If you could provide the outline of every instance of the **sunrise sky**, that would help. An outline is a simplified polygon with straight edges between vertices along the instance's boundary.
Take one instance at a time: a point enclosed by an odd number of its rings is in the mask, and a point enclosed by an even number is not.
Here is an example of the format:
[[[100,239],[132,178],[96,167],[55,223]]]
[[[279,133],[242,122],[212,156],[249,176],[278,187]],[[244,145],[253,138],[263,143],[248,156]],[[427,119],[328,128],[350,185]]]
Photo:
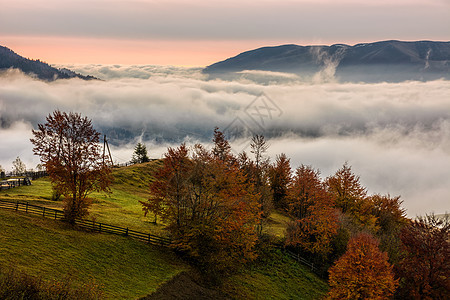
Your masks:
[[[177,65],[182,66],[204,66],[248,50],[263,46],[291,43],[300,45],[369,42],[392,39],[407,40],[450,40],[450,0],[444,0],[280,0],[231,0],[227,1],[171,0],[0,0],[0,45],[5,46],[26,57],[41,59],[51,64],[72,63]]]

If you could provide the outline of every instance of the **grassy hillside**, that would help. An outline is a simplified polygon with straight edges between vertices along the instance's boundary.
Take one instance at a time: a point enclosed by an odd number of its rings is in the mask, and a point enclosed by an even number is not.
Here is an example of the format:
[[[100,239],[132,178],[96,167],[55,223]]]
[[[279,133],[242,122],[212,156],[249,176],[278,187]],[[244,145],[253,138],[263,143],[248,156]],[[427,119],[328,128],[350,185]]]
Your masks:
[[[155,248],[140,242],[121,237],[76,231],[61,222],[0,209],[0,267],[7,267],[11,264],[30,275],[41,276],[45,279],[62,278],[70,275],[75,285],[81,285],[92,277],[103,287],[108,298],[133,299],[150,293],[177,274],[190,268],[170,251]],[[318,299],[327,292],[327,285],[304,267],[291,260],[275,249],[260,257],[252,267],[225,280],[221,290],[235,299]],[[116,225],[124,226],[143,231],[164,234],[162,224],[152,224],[153,216],[144,217],[139,200],[146,200],[148,196],[148,185],[153,180],[152,175],[155,169],[160,165],[162,161],[154,161],[149,163],[114,169],[114,182],[109,195],[94,193],[91,198],[93,202],[90,218]],[[62,208],[62,201],[51,201],[52,189],[48,177],[33,181],[33,186],[26,186],[0,192],[0,199],[27,201],[55,208]],[[264,232],[282,239],[288,218],[280,213],[274,212],[269,219]]]
[[[161,161],[153,161],[153,162],[126,167],[113,169],[114,181],[112,185],[110,194],[98,193],[91,194],[92,205],[89,218],[93,218],[97,221],[131,228],[136,230],[163,235],[164,233],[162,224],[152,224],[153,216],[149,216],[145,217],[139,202],[147,200],[149,196],[148,192],[150,183],[153,179],[152,175],[155,170],[161,163]],[[32,186],[25,186],[0,192],[0,199],[28,201],[41,205],[54,208],[62,209],[62,201],[52,201],[52,187],[49,178],[42,178],[32,182]]]
[[[309,271],[309,269],[295,262],[277,249],[269,251],[263,255],[248,269],[225,280],[222,290],[238,299],[321,299],[328,291],[328,286],[324,281]]]
[[[168,250],[152,247],[143,243],[122,237],[78,231],[72,229],[67,225],[61,222],[1,209],[0,214],[0,266],[6,268],[13,266],[29,275],[40,276],[46,280],[62,280],[68,277],[73,284],[80,286],[87,281],[94,279],[96,283],[102,286],[106,297],[110,299],[134,299],[154,291],[163,283],[189,267]]]

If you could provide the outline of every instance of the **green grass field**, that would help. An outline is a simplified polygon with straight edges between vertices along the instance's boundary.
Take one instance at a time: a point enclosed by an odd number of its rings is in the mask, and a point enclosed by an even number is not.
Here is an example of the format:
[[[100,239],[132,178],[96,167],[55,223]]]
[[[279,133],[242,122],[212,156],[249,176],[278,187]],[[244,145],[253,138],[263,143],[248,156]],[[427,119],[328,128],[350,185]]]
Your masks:
[[[256,262],[248,269],[244,270],[240,273],[232,276],[224,282],[223,290],[230,295],[234,295],[236,299],[320,299],[324,297],[328,291],[328,284],[314,274],[310,272],[308,268],[298,264],[281,252],[281,250],[275,249],[258,258]]]
[[[62,222],[0,209],[0,267],[7,267],[11,265],[30,275],[39,276],[47,280],[70,277],[74,284],[80,286],[92,278],[103,287],[106,297],[112,299],[133,299],[151,293],[159,286],[180,272],[189,269],[189,265],[185,263],[170,251],[122,237],[77,231]],[[327,292],[327,284],[306,269],[275,250],[267,256],[262,257],[249,268],[224,280],[224,284],[221,289],[235,299],[318,299]],[[108,195],[96,193],[90,195],[93,202],[89,218],[94,218],[98,221],[156,234],[165,234],[162,224],[152,224],[153,216],[144,217],[139,200],[144,201],[149,197],[148,186],[153,179],[152,174],[160,165],[161,161],[154,161],[149,163],[114,169],[114,182]],[[24,186],[0,192],[0,199],[25,201],[54,208],[62,208],[62,201],[52,201],[52,188],[48,177],[33,181],[32,186]],[[289,218],[278,212],[274,212],[268,220],[264,232],[277,238],[282,239]]]
[[[153,162],[126,167],[113,169],[114,181],[111,187],[111,193],[107,194],[103,193],[93,193],[89,196],[92,202],[89,219],[93,218],[97,221],[114,225],[121,226],[140,231],[161,235],[165,234],[162,224],[154,224],[152,214],[145,217],[141,205],[138,201],[146,201],[149,196],[149,184],[153,179],[152,174],[158,167],[162,161],[153,161]],[[52,201],[52,187],[49,178],[42,178],[32,182],[32,186],[24,186],[0,192],[0,199],[15,201],[24,201],[53,208],[62,209],[62,201]]]
[[[108,299],[133,299],[144,296],[154,291],[163,283],[189,267],[168,250],[150,246],[144,243],[117,236],[76,231],[62,222],[24,214],[24,213],[0,209],[0,266],[7,268],[12,266],[27,274],[41,277],[46,280],[62,280],[68,278],[75,285],[80,286],[88,281],[95,280],[96,284],[100,285]]]

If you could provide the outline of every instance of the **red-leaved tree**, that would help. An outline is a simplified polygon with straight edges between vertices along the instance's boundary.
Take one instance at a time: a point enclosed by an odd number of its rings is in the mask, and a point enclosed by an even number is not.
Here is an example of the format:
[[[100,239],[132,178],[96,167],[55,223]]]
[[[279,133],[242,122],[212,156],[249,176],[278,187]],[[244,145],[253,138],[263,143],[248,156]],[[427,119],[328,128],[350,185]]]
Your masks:
[[[57,110],[48,116],[45,124],[38,124],[38,130],[32,130],[34,136],[31,140],[34,146],[33,151],[35,155],[39,155],[42,163],[46,169],[57,193],[64,196],[64,213],[67,220],[72,223],[78,218],[87,215],[90,202],[87,197],[93,191],[109,191],[109,186],[112,180],[111,171],[108,165],[112,163],[106,157],[102,155],[99,140],[99,133],[93,128],[91,120],[76,113],[65,113]]]
[[[399,296],[404,298],[421,299],[448,299],[450,292],[450,222],[448,214],[443,218],[439,218],[433,215],[427,215],[416,220],[404,227],[400,234],[400,238],[402,243],[403,254],[400,261],[396,267],[396,272],[401,279],[400,283]]]

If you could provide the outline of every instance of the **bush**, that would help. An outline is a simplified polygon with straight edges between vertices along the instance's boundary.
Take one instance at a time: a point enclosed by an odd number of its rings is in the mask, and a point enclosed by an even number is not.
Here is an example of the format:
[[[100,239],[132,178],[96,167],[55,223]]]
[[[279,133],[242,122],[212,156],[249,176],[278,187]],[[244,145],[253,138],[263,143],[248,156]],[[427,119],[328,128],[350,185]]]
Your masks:
[[[63,281],[59,281],[55,280],[51,281],[46,281],[41,278],[35,277],[16,270],[10,266],[9,270],[0,269],[0,299],[9,300],[20,300],[24,299],[31,300],[47,300],[54,299],[69,300],[84,299],[88,300],[101,299],[103,298],[103,293],[100,287],[94,283],[90,282],[76,288],[70,285],[70,277],[66,277]]]

